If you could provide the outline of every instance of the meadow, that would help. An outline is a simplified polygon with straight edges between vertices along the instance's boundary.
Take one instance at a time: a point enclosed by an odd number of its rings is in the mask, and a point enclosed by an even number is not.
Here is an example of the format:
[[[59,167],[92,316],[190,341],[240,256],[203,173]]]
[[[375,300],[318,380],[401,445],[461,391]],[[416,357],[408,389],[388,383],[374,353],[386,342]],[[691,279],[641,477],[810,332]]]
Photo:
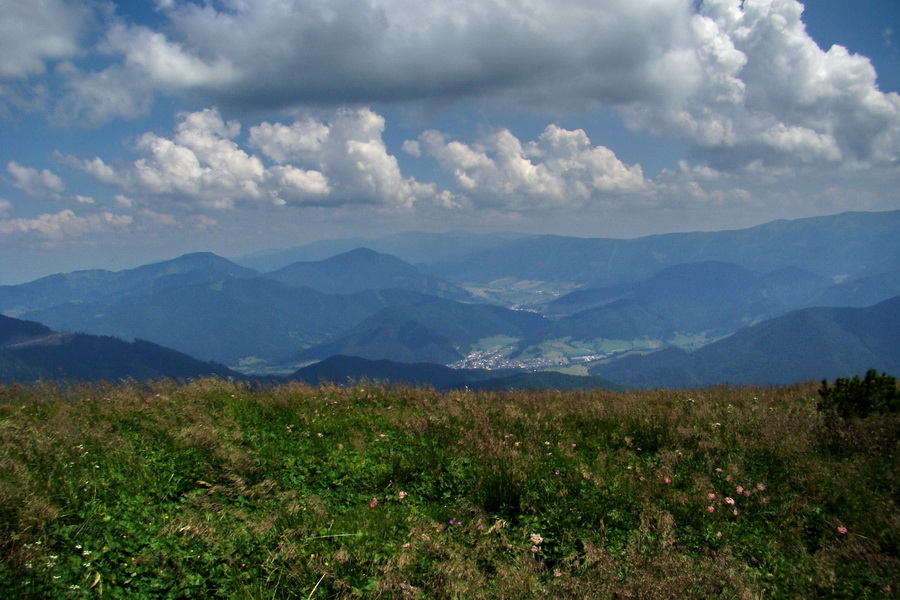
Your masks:
[[[257,385],[220,379],[84,385],[11,385],[0,388],[0,598],[437,598],[441,599],[620,598],[894,598],[900,585],[899,413],[887,411],[856,415],[821,409],[818,382],[781,387],[717,387],[695,390],[556,392],[446,392],[361,381],[347,386]]]

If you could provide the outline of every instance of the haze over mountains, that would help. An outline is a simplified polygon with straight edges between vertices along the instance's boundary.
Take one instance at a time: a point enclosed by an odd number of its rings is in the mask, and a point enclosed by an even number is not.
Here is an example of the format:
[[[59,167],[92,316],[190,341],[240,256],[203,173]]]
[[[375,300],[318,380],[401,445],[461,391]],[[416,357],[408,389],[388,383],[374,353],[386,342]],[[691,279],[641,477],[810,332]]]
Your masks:
[[[900,213],[847,213],[830,217],[775,222],[744,230],[663,235],[627,240],[513,234],[411,233],[370,240],[336,240],[229,260],[204,252],[119,272],[96,270],[54,275],[16,286],[0,286],[0,313],[41,323],[54,330],[144,340],[192,356],[202,363],[214,361],[249,374],[291,374],[312,362],[338,355],[393,364],[431,363],[514,373],[553,369],[573,376],[594,373],[614,383],[641,386],[680,386],[717,383],[773,383],[849,375],[868,368],[896,369],[900,285]],[[541,385],[553,386],[546,374]]]

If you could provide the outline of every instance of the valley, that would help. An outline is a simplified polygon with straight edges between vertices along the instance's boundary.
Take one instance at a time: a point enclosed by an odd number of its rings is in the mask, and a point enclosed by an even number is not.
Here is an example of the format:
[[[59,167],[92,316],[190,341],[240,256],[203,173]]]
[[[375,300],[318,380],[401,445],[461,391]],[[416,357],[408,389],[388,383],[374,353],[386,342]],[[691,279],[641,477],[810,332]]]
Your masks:
[[[734,382],[787,383],[792,377],[841,377],[862,366],[889,371],[900,369],[897,299],[900,289],[900,211],[881,213],[852,213],[772,223],[744,230],[661,235],[634,239],[599,239],[556,236],[410,233],[369,240],[354,239],[228,259],[209,253],[195,253],[122,271],[75,271],[0,289],[0,312],[7,316],[38,323],[55,331],[151,342],[201,361],[218,364],[243,377],[284,377],[336,355],[401,364],[428,363],[463,370],[528,373],[542,371],[601,376],[610,381],[633,386],[675,386]],[[797,339],[809,339],[831,350],[828,355],[810,356],[799,348],[790,356],[780,349],[795,347]],[[760,365],[751,377],[719,364],[727,354],[736,364]],[[863,316],[847,317],[851,308]]]

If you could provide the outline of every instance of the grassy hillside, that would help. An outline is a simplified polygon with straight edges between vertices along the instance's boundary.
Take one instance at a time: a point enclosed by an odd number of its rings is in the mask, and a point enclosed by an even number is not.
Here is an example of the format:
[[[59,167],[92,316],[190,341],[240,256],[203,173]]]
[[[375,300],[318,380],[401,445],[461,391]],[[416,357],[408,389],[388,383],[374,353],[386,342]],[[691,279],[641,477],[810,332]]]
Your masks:
[[[368,385],[309,387],[297,383],[267,388],[207,378],[180,385],[165,381],[145,385],[0,387],[0,598],[446,598],[891,598],[900,583],[900,482],[896,464],[900,419],[896,413],[846,421],[819,414],[815,383],[779,388],[717,388],[689,391],[460,393]]]

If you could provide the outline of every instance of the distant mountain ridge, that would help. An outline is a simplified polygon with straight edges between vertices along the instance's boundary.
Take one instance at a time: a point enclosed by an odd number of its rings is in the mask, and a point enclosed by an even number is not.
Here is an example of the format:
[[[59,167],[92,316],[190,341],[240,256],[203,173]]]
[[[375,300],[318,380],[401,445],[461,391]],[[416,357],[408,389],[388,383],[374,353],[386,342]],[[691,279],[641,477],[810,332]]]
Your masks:
[[[463,288],[434,276],[424,273],[401,259],[366,248],[360,247],[345,253],[319,261],[309,262],[296,262],[277,270],[265,273],[264,277],[276,280],[291,286],[305,286],[325,293],[348,294],[381,289],[402,289],[443,298],[466,301],[474,300],[473,296]]]
[[[87,270],[44,277],[28,283],[9,286],[0,286],[0,312],[7,314],[14,312],[21,313],[68,303],[82,303],[111,302],[125,297],[157,292],[171,288],[213,281],[224,278],[247,278],[259,276],[258,272],[241,266],[209,252],[198,252],[184,255],[173,259],[116,272],[101,270]]]
[[[647,387],[654,386],[691,387],[706,386],[720,383],[741,384],[777,384],[808,380],[832,379],[863,373],[870,368],[888,372],[900,372],[900,295],[867,308],[813,308],[798,310],[741,330],[728,337],[691,352],[672,348],[644,356],[627,357],[611,363],[594,367],[590,372],[629,386]]]
[[[164,377],[177,378],[193,378],[201,376],[237,376],[238,374],[220,364],[198,360],[179,352],[145,341],[126,342],[112,337],[62,333],[37,323],[12,318],[0,315],[0,381],[25,381],[67,379],[84,381],[132,379],[141,380]]]
[[[510,276],[521,280],[566,281],[588,286],[610,285],[643,279],[668,266],[701,261],[724,261],[763,273],[787,267],[799,268],[827,278],[856,278],[900,269],[900,211],[883,212],[849,212],[832,216],[776,221],[741,230],[664,234],[631,239],[579,238],[551,235],[519,238],[489,250],[432,268],[430,272],[453,281],[490,281]]]
[[[427,299],[407,305],[389,307],[364,320],[341,336],[323,344],[305,350],[298,355],[298,359],[320,359],[339,353],[371,359],[388,359],[400,362],[432,362],[448,364],[463,358],[468,347],[483,338],[495,335],[524,336],[543,324],[545,319],[537,314],[481,304],[466,304],[440,299]]]
[[[607,377],[643,386],[648,379],[632,372],[632,364],[643,365],[659,382],[682,381],[653,362],[667,360],[672,369],[699,374],[682,380],[732,379],[731,371],[714,369],[717,348],[729,348],[739,363],[743,352],[753,364],[754,345],[739,343],[748,326],[760,327],[798,310],[819,306],[867,307],[900,294],[900,210],[882,213],[856,213],[769,223],[744,230],[659,235],[627,240],[522,234],[408,233],[366,241],[379,248],[343,247],[351,241],[320,242],[265,257],[283,260],[289,255],[340,252],[262,273],[210,253],[197,253],[118,272],[97,270],[55,275],[16,286],[0,286],[0,314],[42,322],[62,336],[74,332],[146,340],[204,360],[214,360],[246,373],[287,373],[306,363],[339,354],[409,363],[428,362],[483,368],[553,369],[579,373],[616,366],[620,371]],[[890,348],[881,344],[877,355],[844,328],[826,325],[827,318],[798,321],[819,333],[814,343],[838,356],[845,347],[872,360],[890,357]],[[769,351],[794,344],[777,336],[798,336],[798,326],[770,329]],[[786,377],[774,360],[758,368],[758,376]],[[695,349],[686,363],[673,347]],[[710,359],[705,371],[692,362],[700,358]],[[394,248],[408,260],[384,253],[384,248]]]

